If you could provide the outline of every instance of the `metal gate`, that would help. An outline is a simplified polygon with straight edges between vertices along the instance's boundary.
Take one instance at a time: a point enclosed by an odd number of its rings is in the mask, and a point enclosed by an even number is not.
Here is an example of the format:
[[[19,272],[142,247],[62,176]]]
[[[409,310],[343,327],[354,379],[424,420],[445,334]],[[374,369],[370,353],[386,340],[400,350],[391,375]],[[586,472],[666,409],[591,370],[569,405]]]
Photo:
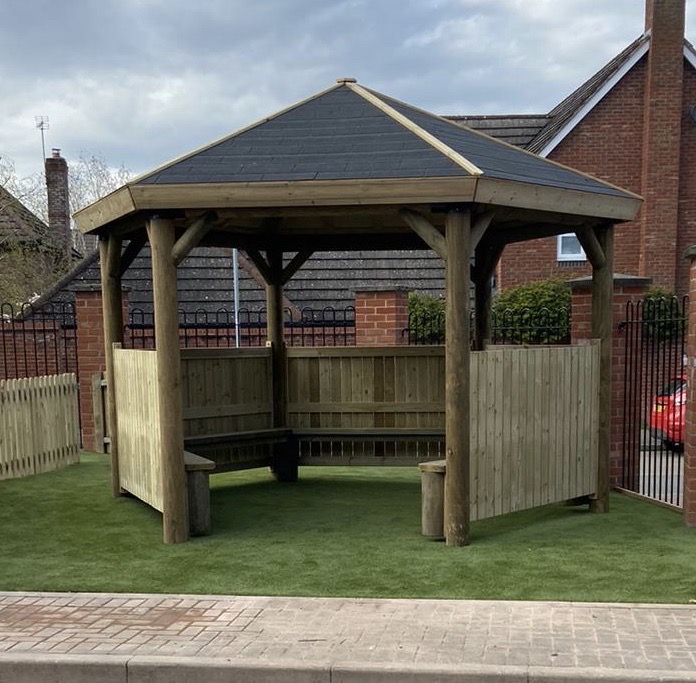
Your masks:
[[[686,379],[684,363],[685,354],[688,298],[670,298],[649,298],[643,301],[627,304],[625,320],[618,325],[625,339],[623,424],[623,448],[621,465],[620,486],[625,489],[676,507],[682,507],[683,451],[686,410]]]

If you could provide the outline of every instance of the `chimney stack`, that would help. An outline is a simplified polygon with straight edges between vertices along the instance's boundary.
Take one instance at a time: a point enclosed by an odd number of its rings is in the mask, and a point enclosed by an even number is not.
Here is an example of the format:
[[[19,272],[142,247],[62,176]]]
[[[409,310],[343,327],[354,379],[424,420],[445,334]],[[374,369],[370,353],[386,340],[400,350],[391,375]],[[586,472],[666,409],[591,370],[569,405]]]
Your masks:
[[[647,61],[643,122],[642,182],[641,193],[643,197],[640,263],[640,274],[654,273],[655,284],[676,291],[678,252],[678,214],[683,91],[685,0],[646,0],[646,31],[650,30],[650,45]]]
[[[72,253],[72,243],[70,225],[70,216],[68,186],[68,166],[66,160],[62,157],[58,148],[53,148],[51,157],[45,159],[45,171],[47,191],[48,211],[48,223],[50,234],[66,256],[69,263]]]

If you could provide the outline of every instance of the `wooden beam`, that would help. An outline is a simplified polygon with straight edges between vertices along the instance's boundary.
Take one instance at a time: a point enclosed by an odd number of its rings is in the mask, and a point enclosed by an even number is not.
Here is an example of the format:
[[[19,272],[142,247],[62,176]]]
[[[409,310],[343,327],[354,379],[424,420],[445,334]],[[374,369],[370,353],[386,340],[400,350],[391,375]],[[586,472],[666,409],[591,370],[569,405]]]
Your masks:
[[[283,268],[282,273],[281,284],[285,285],[302,266],[310,258],[314,252],[313,250],[304,250],[296,253],[296,254],[287,265]]]
[[[238,250],[237,255],[239,267],[245,271],[263,291],[266,289],[267,282],[254,264],[245,254],[245,252]],[[283,307],[291,312],[293,319],[300,320],[302,316],[301,310],[283,294]]]
[[[172,255],[175,265],[179,265],[186,257],[194,247],[196,247],[211,228],[218,215],[213,211],[208,211],[191,224],[176,242],[173,247],[172,251]]]
[[[472,225],[471,238],[471,251],[475,250],[490,224],[494,216],[494,211],[487,211],[476,217]]]
[[[451,211],[446,218],[447,259],[446,264],[446,330],[445,359],[446,381],[445,406],[446,473],[445,482],[445,537],[447,546],[463,546],[469,544],[470,496],[470,474],[469,470],[470,450],[470,386],[469,382],[470,366],[469,338],[470,314],[470,247],[471,217],[468,211]]]
[[[161,459],[163,506],[163,537],[165,543],[179,543],[187,540],[189,531],[185,466],[184,459],[183,413],[182,401],[176,266],[172,257],[175,233],[172,219],[153,218],[148,223],[147,230],[152,252],[152,268],[158,390],[159,424],[160,437],[161,451],[154,456]]]
[[[614,238],[613,227],[610,223],[597,228],[597,239],[606,260],[601,267],[593,266],[592,283],[592,336],[600,341],[599,394],[599,423],[597,427],[597,488],[595,497],[591,502],[591,509],[596,512],[607,512],[609,508],[609,470],[611,435],[611,365],[612,321],[613,271],[613,244]]]
[[[103,324],[104,333],[105,363],[107,385],[106,400],[106,414],[110,440],[111,475],[112,493],[116,497],[121,495],[119,467],[118,430],[115,396],[114,365],[114,344],[123,343],[123,309],[121,281],[120,274],[121,241],[118,237],[99,238],[100,269],[101,273]]]
[[[447,257],[447,240],[423,215],[415,211],[408,209],[402,209],[399,213],[408,226],[437,254],[445,261]]]
[[[138,255],[147,241],[147,233],[145,228],[142,231],[131,238],[128,245],[121,255],[120,272],[119,274],[121,279]]]
[[[601,268],[605,265],[606,257],[595,232],[589,225],[575,229],[575,233],[592,266],[597,268]]]
[[[485,241],[477,246],[475,259],[476,265],[474,278],[475,290],[475,323],[474,350],[484,350],[490,342],[491,332],[490,317],[491,313],[492,277],[503,250],[502,245]]]
[[[273,280],[273,275],[271,267],[266,259],[262,255],[258,249],[246,247],[245,251],[263,278],[266,284],[270,284]]]

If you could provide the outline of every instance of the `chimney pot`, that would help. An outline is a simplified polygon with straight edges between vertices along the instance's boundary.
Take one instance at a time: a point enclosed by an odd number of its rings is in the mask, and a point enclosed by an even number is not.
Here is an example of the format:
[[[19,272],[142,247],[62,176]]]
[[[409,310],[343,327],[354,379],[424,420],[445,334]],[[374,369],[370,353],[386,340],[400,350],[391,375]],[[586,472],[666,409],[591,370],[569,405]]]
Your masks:
[[[55,158],[61,158],[60,149],[61,148],[52,148],[52,157]]]

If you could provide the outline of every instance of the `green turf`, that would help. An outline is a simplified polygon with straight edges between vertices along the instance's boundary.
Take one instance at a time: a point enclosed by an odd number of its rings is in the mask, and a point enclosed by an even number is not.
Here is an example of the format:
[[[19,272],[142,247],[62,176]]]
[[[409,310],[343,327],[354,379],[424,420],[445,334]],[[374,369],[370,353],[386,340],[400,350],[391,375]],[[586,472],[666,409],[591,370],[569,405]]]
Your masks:
[[[453,549],[420,536],[419,480],[416,468],[304,468],[297,484],[277,484],[265,470],[217,475],[211,479],[213,535],[176,546],[162,545],[160,515],[134,498],[111,498],[107,457],[83,454],[82,463],[58,472],[0,483],[0,590],[31,590],[212,593],[274,595],[534,599],[684,603],[696,597],[696,530],[685,529],[677,513],[640,501],[613,495],[611,514],[601,515],[559,505],[474,523],[471,547]]]

